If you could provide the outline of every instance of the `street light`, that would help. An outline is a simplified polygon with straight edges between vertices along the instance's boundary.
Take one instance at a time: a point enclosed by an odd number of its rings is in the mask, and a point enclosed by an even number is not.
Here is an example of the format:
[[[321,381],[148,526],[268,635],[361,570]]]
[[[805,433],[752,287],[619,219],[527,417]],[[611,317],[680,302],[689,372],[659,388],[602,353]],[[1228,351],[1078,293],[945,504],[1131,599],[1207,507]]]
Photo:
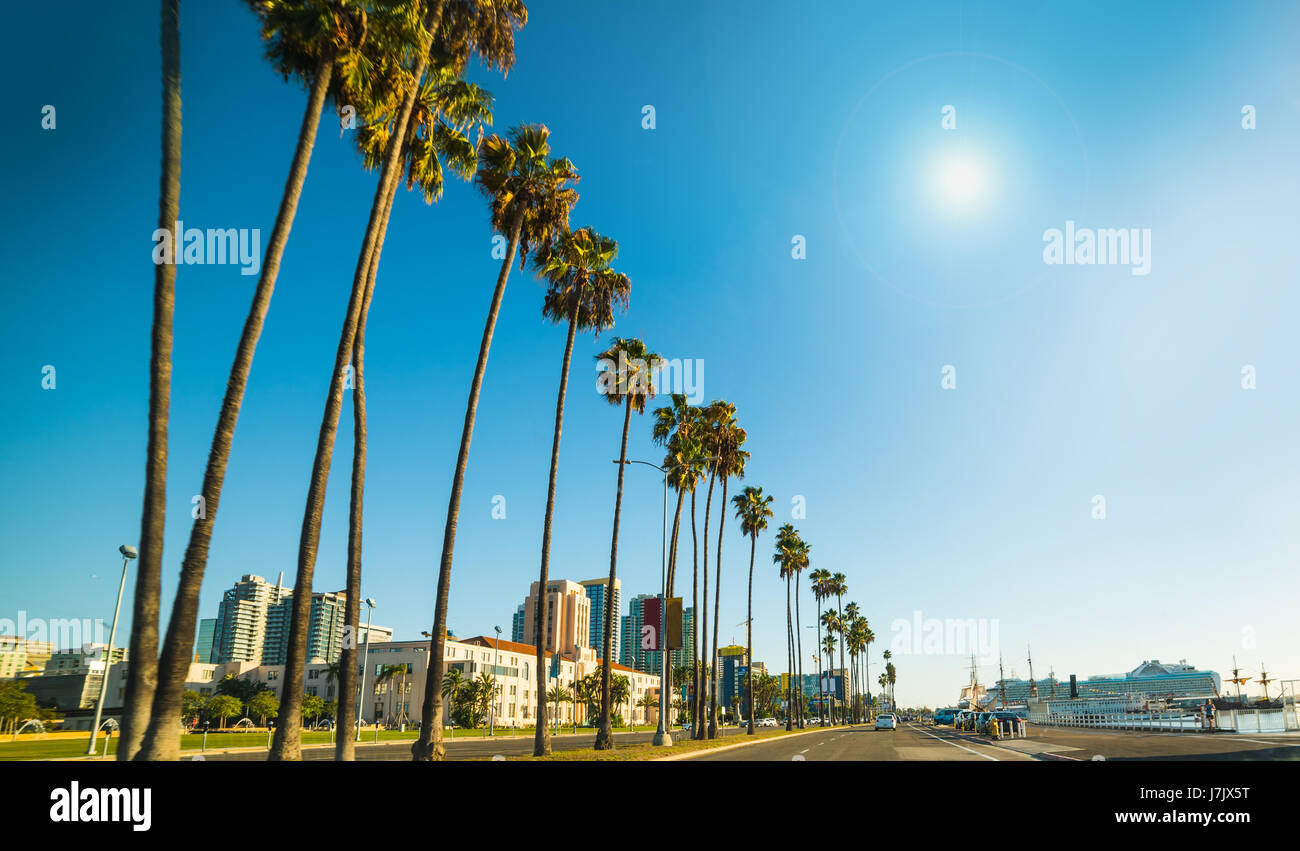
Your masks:
[[[652,746],[672,746],[673,742],[670,729],[665,727],[668,703],[666,691],[669,652],[666,648],[667,586],[666,555],[666,514],[669,467],[657,465],[652,462],[628,459],[625,463],[649,466],[661,472],[664,477],[663,500],[663,512],[661,534],[661,615],[658,634],[661,651],[658,726],[652,741]],[[704,462],[718,460],[717,456],[701,459]],[[611,462],[619,465],[620,460],[616,459]]]
[[[361,731],[362,711],[364,700],[366,670],[368,666],[368,651],[371,635],[371,623],[373,611],[377,604],[372,598],[366,598],[364,602],[368,608],[367,617],[367,632],[363,655],[360,692],[357,701],[357,716],[355,736],[354,741],[360,742]]]
[[[138,558],[138,550],[133,546],[124,544],[119,547],[119,551],[123,558],[122,576],[108,643],[104,658],[104,668],[101,680],[101,686],[86,754],[91,756],[95,754],[95,740],[100,727],[103,707],[106,697],[112,658],[113,644],[119,617],[129,561]]]
[[[491,696],[490,709],[489,736],[494,736],[494,722],[496,695],[496,677],[500,659],[499,648],[500,635],[502,631],[499,625],[494,627],[496,634],[496,658],[492,678],[492,685],[493,691]]]

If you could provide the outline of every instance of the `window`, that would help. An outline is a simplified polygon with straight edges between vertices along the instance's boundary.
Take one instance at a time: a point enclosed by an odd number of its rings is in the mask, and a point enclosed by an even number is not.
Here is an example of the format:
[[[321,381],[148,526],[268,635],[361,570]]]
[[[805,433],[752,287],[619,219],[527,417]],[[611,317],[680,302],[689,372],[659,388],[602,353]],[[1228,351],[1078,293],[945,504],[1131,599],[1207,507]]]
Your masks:
[[[280,671],[276,670],[269,670],[267,673],[267,681],[273,681],[278,680]]]
[[[318,679],[320,673],[320,669],[313,669],[308,672],[308,679]]]

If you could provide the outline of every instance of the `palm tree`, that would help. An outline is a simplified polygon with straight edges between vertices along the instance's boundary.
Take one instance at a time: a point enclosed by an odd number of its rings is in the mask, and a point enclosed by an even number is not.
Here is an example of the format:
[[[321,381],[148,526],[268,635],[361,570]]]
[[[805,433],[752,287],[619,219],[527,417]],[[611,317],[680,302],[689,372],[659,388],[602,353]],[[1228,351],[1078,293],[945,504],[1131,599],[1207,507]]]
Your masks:
[[[850,716],[853,723],[857,723],[858,719],[857,682],[857,651],[855,645],[856,631],[861,620],[859,608],[854,601],[844,608],[843,619],[845,631],[842,641],[847,645],[849,655],[850,699]]]
[[[836,611],[829,609],[821,615],[821,625],[827,639],[832,642],[838,642],[837,636],[842,629],[842,624]],[[826,678],[829,683],[833,683],[835,655],[833,649],[829,653],[829,662],[826,668]],[[831,719],[832,725],[838,722],[833,713]],[[834,706],[834,700],[832,700],[832,706]],[[823,644],[823,649],[827,645]]]
[[[549,576],[549,553],[552,533],[561,436],[569,370],[575,338],[579,330],[594,330],[597,334],[614,324],[614,310],[619,307],[626,309],[631,284],[627,276],[615,271],[611,265],[618,253],[618,242],[587,228],[567,231],[537,256],[536,267],[549,284],[543,307],[543,317],[554,322],[567,322],[568,330],[563,358],[556,404],[553,438],[544,521],[537,602],[535,608],[538,622],[537,661],[539,668],[544,664],[545,649],[541,631],[545,609]],[[535,755],[549,754],[549,743],[542,736],[535,741]],[[539,705],[544,698],[544,692],[538,689]]]
[[[657,711],[659,707],[658,699],[653,695],[647,692],[638,699],[637,703],[644,711],[647,725],[651,723],[649,713],[652,711]],[[665,725],[671,727],[670,722]],[[677,704],[672,708],[677,709]]]
[[[150,390],[144,491],[139,544],[139,561],[133,607],[129,665],[117,760],[132,760],[140,748],[148,721],[157,677],[158,631],[165,507],[173,318],[176,269],[173,261],[182,234],[173,234],[178,216],[181,140],[179,0],[162,0],[160,18],[162,59],[162,148],[158,230],[164,233],[162,247],[170,234],[172,252],[156,258],[155,267],[150,363]],[[175,718],[170,720],[174,734]]]
[[[787,657],[788,677],[786,730],[792,730],[797,713],[795,701],[796,681],[795,637],[791,619],[791,580],[796,573],[798,533],[792,525],[787,523],[782,525],[778,531],[775,544],[776,550],[773,556],[773,563],[779,565],[781,578],[785,580],[787,593]],[[802,683],[798,682],[798,690],[802,695]]]
[[[617,571],[618,538],[630,419],[633,409],[639,414],[644,414],[647,401],[655,395],[654,372],[660,359],[658,355],[648,352],[643,341],[635,338],[616,338],[606,351],[597,356],[597,360],[608,367],[602,374],[601,391],[608,404],[624,406],[624,419],[620,451],[611,549],[610,574],[605,600],[612,600]],[[610,721],[610,708],[613,698],[610,687],[614,606],[606,606],[603,629],[602,702],[600,725],[595,745],[596,750],[612,748],[613,742]],[[607,369],[612,362],[613,370]]]
[[[620,675],[611,679],[609,686],[609,700],[620,706],[627,701],[629,710],[628,723],[632,721],[631,688],[631,683],[625,675]],[[602,700],[606,699],[602,695]]]
[[[750,696],[750,708],[747,735],[755,735],[755,697],[752,657],[752,603],[753,575],[757,538],[767,527],[767,518],[774,516],[771,507],[773,497],[764,495],[761,487],[747,486],[741,493],[734,496],[732,500],[737,518],[741,525],[742,534],[751,537],[751,553],[747,597],[746,642],[746,657],[750,662],[747,667],[747,689]]]
[[[844,647],[845,625],[842,606],[842,594],[847,593],[846,576],[842,573],[835,573],[831,578],[828,588],[828,592],[833,594],[837,601],[839,648],[840,671],[845,671],[844,658]]]
[[[892,651],[887,649],[882,654],[885,664],[886,683],[888,683],[888,672],[892,665],[891,661],[892,657]],[[891,691],[888,694],[890,700],[891,712],[896,708],[893,705],[893,696]]]
[[[822,639],[821,630],[822,602],[825,598],[825,584],[830,578],[830,572],[824,569],[820,569],[810,572],[810,579],[813,594],[818,606],[817,618],[815,622],[817,630],[818,664],[817,673],[819,704],[819,717],[823,725],[826,721],[825,712],[825,700],[822,675],[821,651]]]
[[[569,160],[549,157],[549,130],[543,125],[521,125],[513,128],[505,139],[495,135],[485,138],[479,148],[479,170],[475,183],[490,202],[492,222],[499,232],[509,233],[507,252],[503,259],[484,329],[468,399],[449,502],[437,584],[435,610],[420,736],[411,748],[414,761],[441,760],[445,754],[441,741],[441,728],[432,722],[441,711],[440,684],[445,647],[447,610],[456,528],[478,401],[495,326],[511,267],[519,250],[521,267],[533,249],[543,254],[556,234],[566,227],[569,212],[578,195],[568,184],[579,177]],[[540,652],[546,611],[537,611],[535,639]],[[538,695],[546,693],[546,665],[537,665]],[[546,725],[537,724],[537,741],[548,747]],[[544,718],[544,705],[539,705],[538,718]]]
[[[552,705],[556,707],[554,714],[554,722],[558,733],[559,713],[559,706],[564,703],[573,701],[573,694],[568,688],[557,683],[547,691],[547,697],[548,705]],[[545,719],[539,716],[537,721],[543,726],[545,726]]]
[[[301,758],[300,715],[313,575],[317,556],[325,494],[343,396],[346,371],[351,359],[371,264],[385,212],[385,207],[390,181],[396,181],[399,172],[403,135],[394,133],[389,141],[353,279],[349,302],[336,352],[327,399],[319,432],[300,536],[297,568],[288,634],[284,682],[284,704],[268,757],[272,761],[297,760]],[[439,24],[445,0],[427,0],[425,27],[396,123],[396,127],[404,127],[414,109]]]
[[[419,184],[427,203],[441,198],[444,160],[457,176],[469,180],[477,167],[477,156],[465,133],[476,123],[481,137],[483,125],[491,122],[491,96],[478,87],[461,80],[455,70],[446,67],[430,69],[410,117],[402,148],[408,188]],[[365,331],[382,248],[399,181],[392,178],[387,191],[378,237],[370,263],[352,351],[354,439],[350,501],[345,620],[355,634],[359,631],[362,543],[362,530],[367,432],[364,373]],[[365,124],[357,138],[368,168],[382,162],[382,153],[393,130],[388,126],[392,116],[380,109],[377,118]],[[355,688],[355,643],[342,651],[350,672],[343,702],[349,712]],[[346,737],[336,741],[336,760],[347,761],[354,759],[354,742]],[[514,61],[512,49],[506,65]]]
[[[743,478],[745,465],[750,454],[740,448],[746,439],[746,432],[736,424],[736,407],[728,401],[716,400],[705,409],[706,433],[706,444],[714,458],[714,469],[722,484],[722,499],[718,529],[717,556],[715,565],[714,621],[712,650],[710,656],[715,671],[719,670],[718,661],[718,648],[722,544],[727,502],[727,483],[729,477]],[[718,721],[718,683],[714,680],[710,682],[712,694],[708,738],[716,738]],[[706,507],[706,550],[708,513]],[[707,588],[707,561],[706,557],[705,583]]]
[[[806,715],[807,701],[803,699],[802,648],[801,642],[802,634],[802,627],[800,611],[800,595],[799,581],[804,570],[808,568],[810,546],[796,534],[793,563],[795,599],[795,622],[793,632],[797,650],[797,663],[799,683],[799,725],[802,730],[806,725]]]
[[[695,613],[692,623],[693,634],[692,681],[694,696],[691,702],[692,738],[697,738],[700,724],[695,723],[702,715],[702,693],[700,675],[700,624],[701,618],[698,595],[698,542],[695,525],[695,493],[702,476],[706,455],[700,433],[703,427],[700,409],[689,405],[684,394],[671,394],[670,404],[656,409],[652,437],[656,444],[666,446],[668,451],[663,466],[667,471],[668,484],[677,491],[678,496],[669,551],[668,586],[670,597],[674,587],[680,519],[685,493],[691,494],[691,518],[693,549],[692,603]]]
[[[309,94],[287,180],[262,264],[260,276],[236,351],[210,449],[202,487],[204,507],[192,526],[158,670],[158,682],[141,758],[151,760],[177,760],[180,751],[172,720],[177,713],[192,655],[199,595],[235,430],[255,351],[265,320],[309,164],[324,103],[331,93],[342,103],[343,80],[357,78],[358,50],[367,38],[367,11],[360,5],[343,0],[250,0],[250,5],[259,16],[268,59],[285,78],[295,77],[306,84]]]

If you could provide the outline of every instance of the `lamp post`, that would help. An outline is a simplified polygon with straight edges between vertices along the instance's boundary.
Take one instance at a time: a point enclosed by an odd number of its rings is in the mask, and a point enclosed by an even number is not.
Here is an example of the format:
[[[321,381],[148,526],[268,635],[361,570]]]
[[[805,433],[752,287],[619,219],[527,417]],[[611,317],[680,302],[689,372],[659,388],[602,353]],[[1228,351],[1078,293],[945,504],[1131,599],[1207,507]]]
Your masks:
[[[670,730],[665,727],[667,703],[666,691],[668,652],[664,649],[666,645],[665,634],[667,607],[666,536],[666,514],[668,483],[667,474],[669,469],[646,461],[626,460],[630,464],[641,464],[659,470],[663,475],[663,511],[661,535],[661,601],[660,610],[661,616],[658,628],[659,643],[661,648],[658,725],[652,741],[652,746],[672,746],[673,742]],[[607,600],[605,605],[610,605],[613,600]],[[612,462],[618,464],[618,459]]]
[[[494,736],[494,723],[495,709],[496,687],[496,678],[500,660],[499,645],[501,630],[499,626],[493,626],[496,633],[496,655],[492,679],[492,693],[490,697],[490,707],[489,736]]]
[[[367,633],[364,647],[360,691],[357,701],[357,713],[355,737],[354,741],[360,742],[361,732],[362,711],[364,700],[366,670],[368,666],[368,649],[371,637],[371,621],[376,602],[371,598],[366,598],[364,602],[368,608],[367,615]]]
[[[111,669],[113,644],[120,613],[120,609],[125,585],[129,561],[138,557],[137,549],[130,545],[121,545],[118,550],[123,557],[122,575],[107,647],[105,652],[99,699],[98,699],[86,754],[91,756],[95,754],[96,737],[101,723],[102,711],[107,692],[110,669]]]

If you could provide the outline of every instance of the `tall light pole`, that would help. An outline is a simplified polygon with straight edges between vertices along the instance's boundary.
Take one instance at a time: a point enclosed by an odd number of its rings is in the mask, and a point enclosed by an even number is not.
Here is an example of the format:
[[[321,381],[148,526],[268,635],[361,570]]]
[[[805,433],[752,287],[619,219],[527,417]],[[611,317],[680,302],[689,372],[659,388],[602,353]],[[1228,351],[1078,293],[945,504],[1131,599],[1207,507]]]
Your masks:
[[[668,654],[666,649],[667,583],[666,558],[666,514],[668,481],[667,476],[668,468],[645,461],[627,460],[628,464],[640,464],[654,468],[663,474],[663,513],[661,535],[661,589],[660,622],[658,626],[659,643],[661,648],[658,725],[652,741],[652,746],[672,746],[673,742],[670,730],[664,726],[668,702],[666,693]],[[606,605],[612,605],[612,599],[606,601]],[[618,460],[612,462],[618,464]]]
[[[110,669],[111,669],[113,644],[120,613],[120,609],[125,585],[129,561],[138,557],[137,549],[130,545],[121,545],[118,550],[123,557],[123,570],[107,647],[105,652],[99,699],[98,699],[86,754],[93,756],[95,752],[96,737],[101,723],[102,711],[106,698]]]
[[[496,691],[496,677],[500,658],[499,647],[500,635],[502,631],[499,625],[494,627],[496,634],[496,658],[492,678],[492,684],[493,692],[491,696],[490,709],[489,736],[494,736],[494,722]]]
[[[371,621],[376,602],[371,598],[366,598],[364,602],[368,608],[367,615],[367,632],[363,655],[363,662],[361,676],[360,693],[357,700],[357,719],[354,741],[360,742],[361,731],[362,711],[364,700],[366,670],[368,666],[368,649],[371,637]]]

